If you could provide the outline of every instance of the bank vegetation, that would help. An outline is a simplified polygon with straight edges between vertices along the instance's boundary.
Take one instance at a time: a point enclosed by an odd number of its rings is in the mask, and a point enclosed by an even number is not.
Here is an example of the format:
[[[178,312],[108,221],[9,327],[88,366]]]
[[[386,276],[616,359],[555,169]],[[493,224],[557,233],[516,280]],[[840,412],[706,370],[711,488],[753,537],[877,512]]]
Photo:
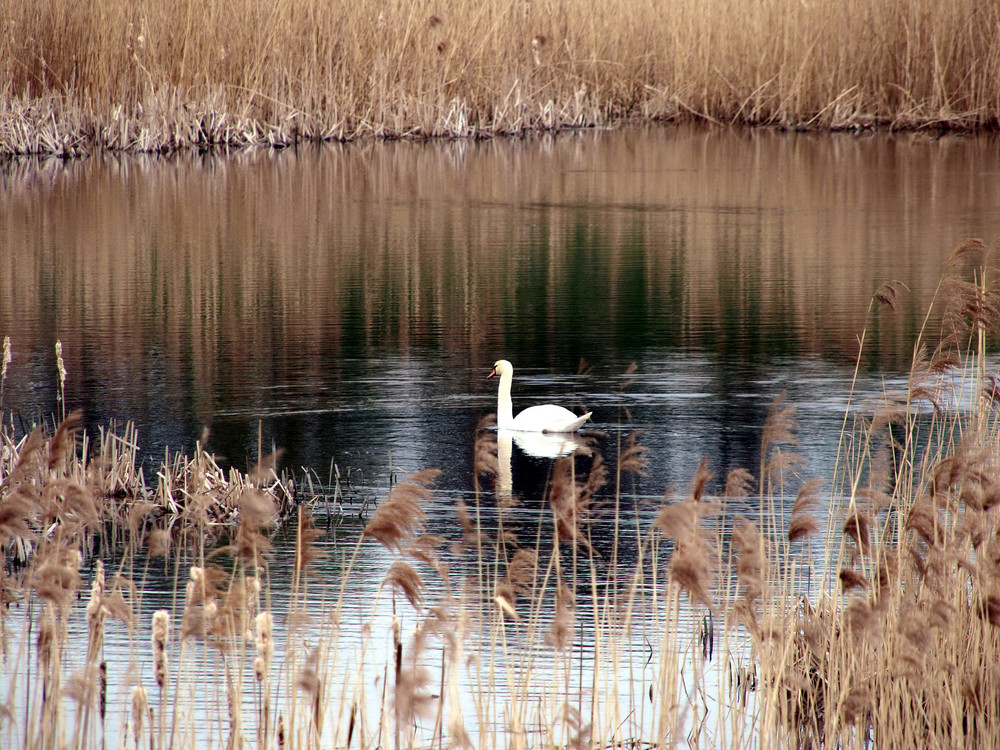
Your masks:
[[[158,152],[190,147],[288,146],[304,141],[347,140],[363,137],[478,137],[571,127],[604,127],[629,119],[668,120],[686,119],[810,129],[903,128],[994,129],[1000,118],[1000,3],[973,0],[763,0],[735,3],[725,0],[611,0],[599,4],[574,0],[422,0],[410,3],[327,0],[219,0],[154,3],[129,0],[0,0],[0,154],[50,153],[68,156],[103,149]]]

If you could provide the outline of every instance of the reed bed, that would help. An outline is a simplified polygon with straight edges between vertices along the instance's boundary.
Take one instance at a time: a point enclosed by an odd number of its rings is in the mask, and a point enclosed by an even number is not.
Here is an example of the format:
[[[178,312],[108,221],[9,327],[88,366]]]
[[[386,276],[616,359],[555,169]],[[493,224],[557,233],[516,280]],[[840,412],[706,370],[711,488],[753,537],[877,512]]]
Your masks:
[[[456,500],[450,539],[434,534],[429,512],[437,471],[420,471],[394,484],[367,518],[337,532],[348,542],[328,547],[307,503],[282,516],[273,493],[273,469],[266,465],[231,489],[200,452],[169,482],[162,477],[152,503],[129,472],[109,485],[106,466],[119,464],[111,447],[91,455],[72,413],[48,436],[39,429],[17,444],[5,437],[0,482],[4,671],[0,735],[6,748],[93,747],[111,738],[121,747],[670,747],[925,747],[994,746],[999,741],[1000,641],[998,373],[987,352],[1000,322],[1000,289],[993,264],[1000,242],[969,241],[956,248],[934,300],[943,310],[941,331],[919,331],[907,389],[871,404],[851,403],[845,414],[836,474],[823,480],[804,473],[794,406],[778,398],[761,427],[760,463],[716,478],[705,460],[685,488],[668,488],[656,508],[625,506],[628,482],[654,460],[637,434],[623,436],[613,461],[607,463],[592,438],[573,454],[556,459],[534,525],[527,522],[503,468],[511,450],[485,422],[471,453],[477,480],[469,502]],[[174,568],[172,597],[147,603],[141,575],[161,558]],[[868,316],[892,315],[903,289],[891,282],[874,291]],[[106,648],[109,627],[150,633],[124,655]],[[294,540],[292,560],[279,561],[271,551],[276,533]],[[86,653],[70,652],[72,628],[87,632]],[[127,534],[107,540],[108,515],[122,520]],[[364,622],[347,604],[359,591],[369,614]],[[378,560],[373,581],[361,572],[364,557]],[[213,523],[226,529],[218,541],[204,533]],[[95,537],[119,552],[101,558]],[[614,529],[609,537],[593,533],[601,523]],[[212,521],[213,507],[236,508]],[[121,559],[115,571],[105,570],[105,559]]]
[[[57,0],[2,0],[0,48],[0,149],[5,153],[52,153],[72,155],[97,149],[167,151],[187,147],[271,145],[361,137],[466,137],[562,128],[606,126],[626,118],[665,119],[687,118],[802,128],[916,127],[995,128],[1000,112],[995,82],[1000,76],[1000,8],[978,1],[871,0],[765,0],[734,5],[726,0],[680,0],[667,6],[645,0],[621,0],[593,5],[571,0],[524,0],[478,3],[460,0],[400,4],[239,0],[233,2],[138,4],[121,0],[64,3]]]

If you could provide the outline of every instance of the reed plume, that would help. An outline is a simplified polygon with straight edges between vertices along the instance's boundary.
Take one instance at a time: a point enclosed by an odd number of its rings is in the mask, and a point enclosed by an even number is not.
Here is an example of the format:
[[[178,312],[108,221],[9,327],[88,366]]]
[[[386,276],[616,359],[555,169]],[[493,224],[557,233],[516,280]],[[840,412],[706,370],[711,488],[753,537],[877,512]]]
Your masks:
[[[793,471],[803,461],[800,455],[788,449],[788,446],[796,446],[800,443],[794,433],[797,428],[797,423],[794,417],[796,406],[785,404],[787,393],[782,392],[774,401],[768,411],[762,432],[760,453],[761,457],[760,479],[762,491],[766,482],[773,484],[776,477],[781,477],[786,471]]]
[[[441,472],[435,468],[414,473],[391,489],[387,497],[377,508],[363,530],[363,535],[372,537],[389,549],[401,553],[406,545],[416,536],[426,520],[426,512],[422,506],[430,497],[430,487]]]
[[[743,589],[743,598],[748,606],[752,605],[763,593],[767,572],[767,559],[764,546],[764,541],[756,525],[747,519],[740,517],[735,522],[732,535],[733,548],[737,555],[737,578]]]
[[[403,594],[414,609],[421,610],[424,597],[424,583],[423,579],[413,566],[402,560],[396,560],[390,567],[385,577],[384,581]]]
[[[711,591],[714,579],[714,555],[710,538],[700,523],[703,517],[720,509],[716,503],[702,502],[702,493],[710,475],[704,461],[692,481],[691,494],[682,501],[670,503],[661,508],[655,522],[658,529],[667,537],[675,540],[675,546],[668,565],[668,578],[686,592],[692,601],[697,601],[712,610],[713,604]]]
[[[564,651],[572,642],[573,633],[576,622],[575,614],[576,604],[575,594],[567,584],[561,582],[556,586],[555,597],[555,610],[553,618],[545,636],[545,642],[557,651]]]
[[[804,483],[797,494],[795,502],[793,506],[787,534],[788,541],[791,543],[818,532],[819,524],[813,511],[820,502],[817,492],[821,482],[817,479],[813,479]]]
[[[639,476],[646,476],[648,465],[648,456],[649,448],[638,442],[643,430],[635,430],[627,436],[624,449],[620,452],[619,461],[619,466],[622,471],[630,472]]]

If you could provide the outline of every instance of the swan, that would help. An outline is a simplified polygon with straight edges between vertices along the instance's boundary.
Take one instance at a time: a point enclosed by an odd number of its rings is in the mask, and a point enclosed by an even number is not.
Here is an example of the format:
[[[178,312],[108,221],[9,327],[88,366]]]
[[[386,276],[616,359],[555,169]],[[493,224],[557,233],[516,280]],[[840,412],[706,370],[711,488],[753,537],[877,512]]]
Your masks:
[[[500,375],[497,412],[499,428],[527,432],[571,433],[576,431],[590,418],[592,411],[580,417],[561,406],[550,404],[529,407],[513,418],[511,391],[513,368],[508,360],[497,360],[487,378]]]

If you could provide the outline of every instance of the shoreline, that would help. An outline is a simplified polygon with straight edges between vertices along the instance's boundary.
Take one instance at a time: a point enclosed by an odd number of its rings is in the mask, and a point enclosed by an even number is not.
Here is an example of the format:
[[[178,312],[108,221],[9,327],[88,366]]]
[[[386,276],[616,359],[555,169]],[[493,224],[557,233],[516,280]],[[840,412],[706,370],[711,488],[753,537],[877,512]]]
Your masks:
[[[200,113],[188,120],[153,123],[143,118],[124,118],[118,112],[102,117],[52,107],[34,116],[39,108],[31,103],[14,112],[9,103],[0,106],[0,162],[29,157],[84,158],[101,154],[170,156],[184,152],[239,151],[263,148],[282,149],[324,144],[381,141],[487,140],[497,138],[524,138],[538,135],[585,131],[613,130],[633,126],[676,126],[687,125],[800,133],[918,133],[977,136],[1000,133],[1000,120],[985,122],[971,118],[904,120],[863,116],[849,122],[828,124],[759,122],[744,120],[722,121],[711,116],[678,111],[671,115],[640,116],[634,115],[556,120],[536,119],[516,127],[494,124],[456,126],[446,120],[432,128],[413,127],[397,129],[361,122],[348,129],[341,123],[326,125],[291,119],[281,124],[242,118],[227,112]],[[182,109],[200,111],[193,105]]]
[[[119,0],[99,4],[54,5],[51,13],[40,12],[35,0],[8,0],[0,48],[0,155],[47,154],[70,157],[101,151],[167,153],[189,148],[285,147],[306,142],[409,138],[485,138],[573,128],[615,127],[624,122],[690,121],[807,131],[902,130],[993,132],[1000,130],[1000,9],[970,0],[930,4],[917,0],[769,1],[735,6],[727,0],[678,0],[668,10],[644,0],[621,0],[585,8],[569,0],[516,0],[510,3],[473,3],[468,0],[434,0],[426,5],[367,3],[341,9],[314,0],[265,6],[250,0],[192,6],[140,6]]]

